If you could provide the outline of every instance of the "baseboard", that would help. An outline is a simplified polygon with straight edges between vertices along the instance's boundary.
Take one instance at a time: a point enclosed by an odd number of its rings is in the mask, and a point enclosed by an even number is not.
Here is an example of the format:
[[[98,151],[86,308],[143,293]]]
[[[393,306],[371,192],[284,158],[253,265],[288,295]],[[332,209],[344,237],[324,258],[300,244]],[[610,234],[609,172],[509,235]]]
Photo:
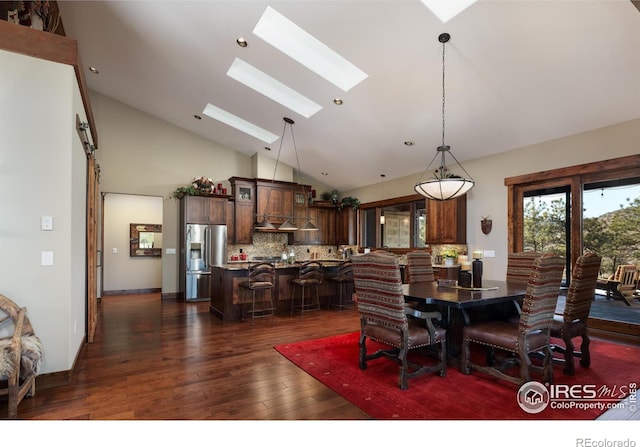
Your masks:
[[[636,324],[625,322],[595,318],[589,318],[588,325],[591,334],[600,338],[610,339],[633,344],[640,345],[640,324]]]
[[[36,377],[36,390],[40,389],[41,390],[67,385],[72,383],[77,371],[76,367],[81,356],[87,348],[86,337],[83,339],[70,370],[41,374]]]
[[[179,292],[175,292],[173,293],[161,293],[161,299],[164,300],[182,300],[181,295]]]
[[[162,289],[160,288],[146,288],[144,289],[133,289],[117,290],[103,291],[101,296],[131,295],[134,294],[142,294],[161,293]]]

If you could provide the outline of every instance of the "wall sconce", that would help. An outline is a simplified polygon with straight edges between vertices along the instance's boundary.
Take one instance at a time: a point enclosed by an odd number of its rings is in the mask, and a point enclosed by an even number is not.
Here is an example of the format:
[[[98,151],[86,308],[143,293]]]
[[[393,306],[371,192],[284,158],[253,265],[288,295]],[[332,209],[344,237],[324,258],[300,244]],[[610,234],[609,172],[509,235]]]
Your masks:
[[[482,232],[486,235],[487,235],[491,232],[492,228],[492,221],[488,216],[483,218],[481,221],[481,226]]]

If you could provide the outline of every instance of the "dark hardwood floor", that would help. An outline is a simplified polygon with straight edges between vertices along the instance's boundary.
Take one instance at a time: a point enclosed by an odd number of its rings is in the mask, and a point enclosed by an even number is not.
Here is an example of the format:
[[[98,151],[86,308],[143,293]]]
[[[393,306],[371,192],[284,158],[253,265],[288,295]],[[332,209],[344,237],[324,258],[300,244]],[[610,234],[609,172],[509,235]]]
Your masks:
[[[257,319],[253,328],[249,322],[224,323],[209,312],[209,302],[186,303],[160,299],[159,294],[103,297],[99,306],[99,319],[95,342],[86,346],[78,361],[77,373],[71,384],[47,389],[37,389],[36,396],[24,398],[18,409],[19,419],[40,420],[343,420],[370,419],[366,414],[298,368],[273,349],[275,345],[351,332],[359,330],[359,320],[355,310],[322,310],[292,317],[287,315]],[[6,403],[0,400],[0,418],[6,418]],[[592,333],[592,338],[605,338],[600,334]],[[615,342],[630,343],[623,338]]]
[[[355,310],[332,311],[322,310],[299,316],[256,319],[253,328],[249,322],[223,323],[209,312],[209,302],[186,303],[160,299],[158,294],[103,297],[99,309],[99,323],[94,343],[87,346],[78,363],[77,376],[70,385],[37,391],[35,396],[25,398],[18,408],[19,419],[60,420],[73,419],[144,420],[297,420],[370,419],[367,415],[284,358],[272,347],[278,344],[316,338],[359,330],[359,321]],[[1,405],[0,418],[6,417],[6,405]]]

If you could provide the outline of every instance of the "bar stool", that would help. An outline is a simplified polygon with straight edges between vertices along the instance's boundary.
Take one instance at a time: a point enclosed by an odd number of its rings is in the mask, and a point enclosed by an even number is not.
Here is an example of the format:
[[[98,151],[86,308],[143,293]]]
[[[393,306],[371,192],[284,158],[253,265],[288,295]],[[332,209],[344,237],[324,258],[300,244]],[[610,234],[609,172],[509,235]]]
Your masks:
[[[298,277],[291,280],[291,304],[290,315],[292,315],[294,310],[299,310],[302,314],[307,311],[317,310],[320,309],[319,296],[319,286],[322,281],[322,265],[316,261],[307,261],[300,266],[299,274]],[[315,303],[313,300],[309,303],[305,303],[305,289],[309,288],[315,289]],[[295,292],[298,287],[301,292],[301,300],[300,305],[295,305]]]
[[[350,299],[347,303],[343,303],[343,296],[346,295],[348,296],[347,292],[350,286],[353,287],[353,272],[351,259],[340,263],[337,275],[329,278],[330,281],[337,283],[339,290],[339,300],[337,304],[335,304],[330,301],[329,308],[336,307],[341,310],[345,308],[351,307],[355,304]]]
[[[273,297],[273,288],[275,284],[275,269],[273,265],[269,263],[263,262],[249,266],[249,280],[239,283],[239,287],[252,291],[251,311],[243,310],[243,314],[242,318],[244,321],[246,314],[251,314],[251,322],[252,326],[256,317],[272,316],[275,315],[275,309]],[[259,309],[256,310],[256,291],[265,291],[269,289],[269,298],[268,307],[264,307],[267,302],[263,300]]]

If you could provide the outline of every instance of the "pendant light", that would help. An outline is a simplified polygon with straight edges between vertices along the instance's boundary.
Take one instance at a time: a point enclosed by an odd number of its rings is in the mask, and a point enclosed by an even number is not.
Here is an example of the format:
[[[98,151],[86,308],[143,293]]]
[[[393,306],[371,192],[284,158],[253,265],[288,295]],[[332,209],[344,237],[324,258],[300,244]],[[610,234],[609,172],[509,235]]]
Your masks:
[[[311,222],[308,205],[308,198],[304,186],[302,173],[294,135],[293,130],[293,126],[294,122],[292,119],[285,117],[285,128],[288,123],[290,126],[291,133],[293,144],[294,150],[296,158],[300,187],[301,186],[305,204],[305,214],[306,222],[303,226],[298,229],[301,231],[317,231],[318,227]]]
[[[277,216],[285,218],[284,222],[277,228],[280,231],[313,231],[318,229],[311,221],[309,214],[305,191],[302,182],[302,174],[293,131],[293,125],[295,122],[290,118],[284,116],[284,124],[278,152],[275,165],[272,179],[272,183],[275,182],[276,174],[283,143],[287,127],[290,126],[291,135],[295,152],[301,188],[305,199],[306,223],[300,228],[291,222],[296,218],[293,216]],[[268,220],[269,215],[266,207],[265,209],[262,221],[256,224],[255,230],[276,230],[275,226]],[[271,190],[269,189],[267,197],[267,207],[270,201],[270,194]]]
[[[433,158],[414,187],[414,190],[419,194],[429,199],[441,201],[453,199],[463,195],[471,189],[475,183],[466,171],[451,152],[449,146],[445,144],[445,44],[450,40],[450,36],[447,32],[439,35],[438,39],[442,44],[442,142]],[[464,174],[464,176],[454,173],[454,170],[447,166],[446,159],[448,155],[460,169]],[[430,171],[431,166],[439,156],[439,165],[435,170]],[[428,172],[432,174],[431,178],[423,179]]]
[[[387,176],[384,174],[380,174],[381,179],[382,177],[381,186],[381,200],[384,200],[384,178]],[[381,213],[379,221],[380,225],[385,225],[386,221],[383,208],[381,208]]]

